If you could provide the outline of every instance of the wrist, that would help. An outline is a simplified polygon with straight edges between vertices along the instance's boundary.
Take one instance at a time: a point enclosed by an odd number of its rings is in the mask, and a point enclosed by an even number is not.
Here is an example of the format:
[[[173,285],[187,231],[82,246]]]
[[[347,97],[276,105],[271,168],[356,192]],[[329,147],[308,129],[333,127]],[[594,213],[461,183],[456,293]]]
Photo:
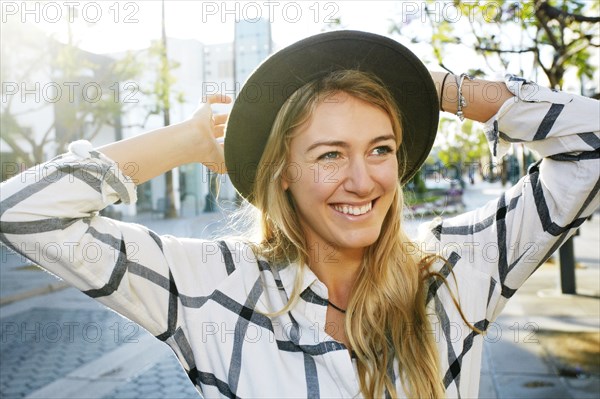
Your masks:
[[[457,113],[458,89],[456,82],[456,77],[452,73],[432,71],[431,74],[438,95],[439,103],[439,107],[441,111],[453,113]]]
[[[444,111],[454,114],[458,111],[458,103],[459,97],[457,76],[451,73],[447,77],[444,85],[444,89],[443,96],[440,100]]]
[[[206,140],[203,139],[203,128],[199,122],[193,119],[189,119],[172,126],[177,129],[177,134],[179,142],[179,147],[181,151],[180,156],[184,163],[202,162],[203,158],[202,154],[206,152]]]

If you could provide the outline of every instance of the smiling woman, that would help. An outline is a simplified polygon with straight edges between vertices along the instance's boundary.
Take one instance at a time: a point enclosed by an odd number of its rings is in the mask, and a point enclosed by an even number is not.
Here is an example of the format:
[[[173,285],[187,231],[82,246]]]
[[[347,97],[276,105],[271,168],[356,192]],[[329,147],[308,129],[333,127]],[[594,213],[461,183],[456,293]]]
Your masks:
[[[211,105],[230,100],[223,96],[210,96],[187,121],[96,149],[86,142],[73,142],[68,153],[1,184],[0,240],[12,249],[41,261],[27,249],[53,247],[59,255],[41,265],[143,327],[171,347],[202,397],[477,397],[485,332],[517,289],[599,205],[600,108],[595,100],[550,90],[512,75],[501,83],[430,72],[408,49],[388,38],[362,32],[338,31],[307,38],[271,56],[252,74],[237,97],[230,115],[212,115]],[[496,200],[462,216],[432,222],[413,243],[402,230],[402,187],[425,161],[436,134],[440,108],[483,123],[494,155],[501,156],[511,142],[525,143],[542,157],[519,182]],[[140,225],[120,222],[99,215],[99,211],[118,200],[127,203],[136,201],[135,185],[188,162],[200,162],[228,175],[249,207],[258,211],[262,234],[257,240],[229,239],[213,241],[159,235]],[[100,254],[92,263],[85,258],[85,248],[93,244]],[[485,92],[490,88],[501,95],[497,102],[486,101]],[[139,166],[135,175],[119,166],[133,163]],[[499,253],[492,260],[486,253],[491,246]]]
[[[387,374],[388,361],[397,353],[401,364],[412,364],[405,372],[413,394],[419,397],[440,396],[443,388],[432,379],[419,381],[419,375],[437,374],[437,362],[431,329],[426,316],[425,302],[413,300],[422,297],[425,287],[416,258],[407,252],[408,239],[401,229],[402,192],[399,182],[399,162],[397,154],[402,141],[400,114],[392,96],[375,76],[357,70],[344,70],[331,73],[302,87],[291,96],[282,107],[276,118],[260,162],[281,171],[293,164],[297,172],[292,180],[281,173],[281,184],[272,184],[273,175],[264,168],[257,174],[254,203],[263,215],[263,241],[255,251],[274,263],[284,263],[289,259],[295,259],[300,267],[289,301],[282,311],[290,311],[296,304],[301,294],[305,264],[327,288],[329,305],[325,319],[325,332],[350,349],[357,362],[359,379],[366,398],[381,396],[385,387],[388,392],[395,392],[393,380]],[[420,360],[412,363],[400,348],[401,340],[410,341],[411,355]],[[410,334],[406,326],[424,334]]]

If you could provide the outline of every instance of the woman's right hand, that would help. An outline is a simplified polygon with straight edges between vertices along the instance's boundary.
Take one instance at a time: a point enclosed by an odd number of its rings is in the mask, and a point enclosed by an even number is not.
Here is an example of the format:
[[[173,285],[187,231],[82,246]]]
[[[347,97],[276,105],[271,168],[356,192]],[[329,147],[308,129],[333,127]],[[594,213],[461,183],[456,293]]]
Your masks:
[[[230,98],[224,95],[207,96],[207,101],[201,104],[191,117],[184,122],[161,128],[136,136],[100,147],[99,150],[118,164],[124,174],[128,175],[137,184],[141,184],[174,168],[192,162],[201,162],[215,172],[225,173],[223,146],[216,139],[223,136],[226,122],[228,115],[213,115],[211,108],[212,104],[232,102]]]
[[[223,137],[228,116],[228,114],[220,114],[214,115],[211,108],[212,104],[226,104],[231,102],[231,98],[225,95],[216,94],[207,97],[206,102],[201,103],[188,121],[192,127],[193,140],[197,143],[197,150],[194,156],[195,161],[203,164],[208,167],[211,171],[218,173],[226,173],[226,169],[224,160],[223,141]]]

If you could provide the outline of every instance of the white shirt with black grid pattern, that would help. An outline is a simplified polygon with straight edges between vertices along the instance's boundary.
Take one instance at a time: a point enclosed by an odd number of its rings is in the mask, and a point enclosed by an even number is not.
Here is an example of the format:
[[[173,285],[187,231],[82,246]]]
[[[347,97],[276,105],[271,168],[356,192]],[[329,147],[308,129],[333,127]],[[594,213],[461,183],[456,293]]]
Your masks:
[[[143,226],[100,217],[97,211],[115,202],[135,203],[135,185],[122,174],[114,163],[83,141],[72,144],[70,152],[2,183],[0,209],[0,238],[2,242],[126,317],[138,323],[172,348],[194,384],[204,397],[360,397],[355,363],[344,346],[324,333],[328,294],[326,287],[307,267],[303,276],[301,299],[290,313],[271,319],[264,314],[281,309],[289,297],[299,266],[294,264],[278,267],[256,259],[249,246],[241,242],[208,241],[157,235]],[[484,128],[495,156],[504,153],[511,142],[525,143],[543,157],[519,182],[494,201],[474,211],[444,220],[438,219],[424,228],[418,242],[425,251],[441,252],[449,261],[435,265],[448,280],[450,289],[439,282],[431,284],[427,299],[441,362],[441,370],[448,397],[474,397],[478,396],[483,338],[465,325],[449,295],[449,289],[457,294],[466,319],[485,332],[524,280],[564,242],[599,205],[600,103],[578,96],[549,90],[511,75],[505,81],[516,97],[506,102]],[[84,252],[92,245],[102,254],[91,263]],[[403,393],[397,365],[389,369],[396,381],[399,393]]]

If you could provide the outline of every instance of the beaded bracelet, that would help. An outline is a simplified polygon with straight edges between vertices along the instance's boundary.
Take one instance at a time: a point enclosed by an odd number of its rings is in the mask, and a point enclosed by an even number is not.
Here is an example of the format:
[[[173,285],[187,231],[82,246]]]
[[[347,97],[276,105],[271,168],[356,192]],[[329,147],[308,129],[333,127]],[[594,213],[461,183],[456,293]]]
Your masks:
[[[462,122],[465,118],[462,110],[467,107],[467,103],[462,93],[462,87],[465,79],[472,81],[473,79],[471,76],[465,73],[462,73],[457,80],[458,92],[458,103],[456,116],[457,115]]]

